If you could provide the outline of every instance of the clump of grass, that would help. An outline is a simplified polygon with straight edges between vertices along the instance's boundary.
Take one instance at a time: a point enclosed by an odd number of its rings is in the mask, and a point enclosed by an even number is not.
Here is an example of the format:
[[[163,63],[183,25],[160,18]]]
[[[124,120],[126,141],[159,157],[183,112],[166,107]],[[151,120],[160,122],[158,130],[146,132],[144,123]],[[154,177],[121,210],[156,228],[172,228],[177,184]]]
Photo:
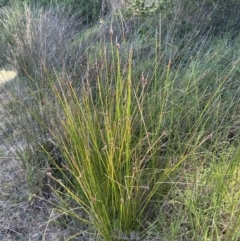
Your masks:
[[[68,16],[63,13],[62,9],[57,7],[53,10],[51,7],[47,9],[39,8],[32,8],[26,4],[20,3],[13,3],[11,6],[3,8],[1,14],[1,40],[7,47],[8,51],[7,56],[7,61],[17,69],[19,73],[29,76],[35,79],[41,79],[38,81],[44,83],[45,74],[47,67],[50,71],[51,68],[60,69],[67,64],[66,58],[67,60],[71,54],[68,47],[72,37],[74,36],[76,32],[80,27],[82,22],[80,20],[76,21],[76,16]],[[45,88],[40,86],[37,88]]]
[[[130,48],[127,63],[121,61],[119,50],[122,47],[118,44],[114,47],[110,41],[111,48],[100,48],[95,51],[101,51],[100,61],[97,56],[91,79],[85,79],[81,84],[81,88],[75,87],[69,78],[68,82],[59,78],[57,86],[53,81],[51,87],[57,97],[63,112],[59,117],[60,121],[60,128],[49,130],[52,136],[54,145],[60,152],[63,158],[60,163],[52,159],[54,166],[62,175],[56,175],[52,169],[47,173],[64,188],[64,192],[56,190],[59,197],[64,202],[65,198],[72,198],[87,213],[91,223],[105,240],[115,240],[127,238],[134,234],[140,237],[144,229],[149,216],[153,218],[155,213],[154,200],[158,203],[167,194],[175,180],[174,176],[180,172],[182,164],[189,162],[194,154],[212,139],[212,131],[220,122],[216,117],[213,123],[213,117],[226,107],[220,106],[223,87],[226,81],[225,70],[221,71],[222,79],[213,87],[203,80],[199,79],[202,73],[198,72],[198,68],[202,68],[197,56],[184,74],[171,69],[170,64],[162,69],[156,61],[152,78],[148,81],[143,74],[137,79],[133,79],[132,60],[132,52]],[[182,78],[181,82],[177,82],[177,76]],[[226,110],[230,111],[229,105]],[[109,61],[109,53],[111,57]]]
[[[137,94],[138,89],[134,87],[137,83],[132,81],[132,53],[129,49],[128,61],[125,65],[125,71],[120,70],[123,66],[119,54],[119,44],[115,50],[112,43],[112,61],[108,64],[106,60],[106,51],[102,56],[101,67],[96,63],[94,78],[96,82],[96,90],[88,83],[83,83],[79,94],[70,83],[59,83],[60,87],[52,86],[60,102],[63,113],[60,130],[64,133],[56,132],[52,133],[53,138],[64,159],[59,169],[59,163],[56,163],[56,167],[62,174],[62,180],[58,180],[50,170],[49,175],[61,185],[66,193],[77,202],[89,216],[91,222],[104,240],[119,240],[133,233],[138,234],[141,230],[141,224],[146,214],[150,215],[149,203],[156,193],[161,180],[168,178],[161,168],[168,165],[166,161],[159,159],[159,170],[150,168],[157,160],[153,157],[156,150],[165,135],[163,130],[159,131],[160,135],[156,133],[149,133],[141,104],[145,99],[140,100]],[[63,193],[58,193],[61,198]],[[134,127],[135,123],[139,127]]]
[[[24,167],[29,175],[29,181],[34,180],[35,173],[39,174],[34,185],[38,188],[48,175],[56,184],[50,182],[53,190],[61,202],[59,208],[63,213],[85,222],[93,228],[95,233],[105,240],[144,239],[154,226],[158,227],[157,222],[152,222],[158,215],[159,206],[164,207],[165,198],[178,200],[176,196],[171,196],[175,186],[179,189],[188,211],[189,217],[196,207],[184,196],[195,197],[195,193],[189,190],[185,192],[186,186],[177,186],[180,177],[187,178],[189,174],[192,179],[184,183],[192,182],[197,186],[197,165],[204,166],[214,159],[220,144],[235,147],[238,143],[227,143],[229,131],[238,123],[236,115],[239,98],[238,81],[239,55],[236,51],[238,43],[229,41],[227,36],[220,40],[208,35],[200,36],[202,41],[198,42],[195,32],[189,35],[196,37],[191,41],[185,39],[181,49],[175,45],[174,31],[163,36],[158,26],[145,30],[152,35],[145,38],[143,24],[137,31],[141,36],[135,34],[131,41],[122,33],[116,34],[115,29],[107,35],[97,34],[95,29],[89,36],[97,35],[96,41],[91,37],[92,43],[87,43],[85,37],[77,39],[86,45],[86,50],[82,56],[85,60],[78,70],[78,60],[70,59],[74,72],[81,74],[73,77],[70,68],[67,68],[68,58],[63,58],[63,65],[51,65],[47,59],[35,58],[41,65],[40,70],[33,74],[32,68],[24,70],[28,77],[19,81],[12,94],[13,99],[11,113],[17,118],[9,123],[17,130],[21,130],[22,135],[17,142],[13,139],[14,146],[21,158]],[[176,219],[174,227],[166,229],[166,240],[179,237],[183,219]],[[197,238],[201,234],[208,235],[207,226],[193,234],[189,232],[185,236]],[[195,224],[190,217],[186,223],[193,229]],[[121,37],[119,42],[113,38],[114,34]],[[77,42],[74,38],[70,40],[73,47]],[[36,188],[31,188],[31,193],[38,194]],[[216,187],[217,183],[213,181],[210,188]],[[13,46],[21,46],[21,42],[15,42]],[[20,50],[19,55],[25,60],[25,56]],[[144,47],[152,53],[145,54]],[[221,206],[211,201],[215,208]],[[165,220],[169,227],[168,215]],[[139,47],[138,40],[144,46]],[[208,160],[210,152],[213,158]],[[198,218],[204,220],[204,215]]]
[[[158,236],[167,240],[195,240],[199,239],[208,240],[236,240],[240,237],[238,232],[240,223],[239,216],[239,196],[238,185],[239,153],[239,149],[231,148],[227,148],[225,153],[221,158],[217,158],[209,153],[200,157],[200,153],[192,162],[197,161],[198,165],[194,162],[189,168],[184,170],[178,181],[175,182],[171,191],[164,201],[164,204],[159,207],[159,214],[158,219],[153,227],[156,230],[151,230],[151,235],[156,234],[160,229],[161,231]],[[209,167],[199,165],[200,158],[205,158],[209,163]],[[167,227],[166,219],[171,223],[171,228]]]

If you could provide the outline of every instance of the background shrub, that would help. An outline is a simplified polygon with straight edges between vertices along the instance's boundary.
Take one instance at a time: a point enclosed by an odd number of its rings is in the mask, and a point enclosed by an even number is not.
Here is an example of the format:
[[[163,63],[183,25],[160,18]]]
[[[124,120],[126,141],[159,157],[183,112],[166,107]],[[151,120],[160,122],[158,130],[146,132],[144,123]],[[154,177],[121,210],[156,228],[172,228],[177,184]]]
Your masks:
[[[64,10],[65,14],[78,16],[76,17],[81,18],[83,18],[84,23],[88,24],[94,22],[114,11],[118,9],[122,4],[122,2],[117,0],[50,0],[52,1],[46,0],[12,0],[11,2],[15,4],[18,3],[25,3],[29,5],[31,7],[42,7],[47,8],[52,7],[56,7],[56,6],[61,8]]]
[[[143,16],[141,17],[145,16],[155,14],[165,10],[169,10],[172,5],[177,2],[174,0],[163,0],[165,1],[159,0],[127,0],[127,8],[128,14],[132,15]]]
[[[0,0],[0,7],[2,7],[6,5],[9,1],[10,0]]]

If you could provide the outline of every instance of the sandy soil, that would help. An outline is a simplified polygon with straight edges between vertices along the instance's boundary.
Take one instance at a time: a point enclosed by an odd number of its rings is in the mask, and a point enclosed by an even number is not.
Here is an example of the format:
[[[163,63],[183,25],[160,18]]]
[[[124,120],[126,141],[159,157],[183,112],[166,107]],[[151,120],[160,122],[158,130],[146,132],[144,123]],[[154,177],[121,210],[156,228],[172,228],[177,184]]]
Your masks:
[[[2,69],[1,71],[0,69],[0,84],[4,83],[5,82],[9,81],[13,79],[17,76],[17,73],[14,71]]]
[[[19,162],[17,161],[15,156],[11,154],[11,147],[7,146],[8,133],[5,126],[4,119],[5,111],[2,104],[7,102],[9,97],[5,89],[4,84],[8,81],[13,80],[17,76],[17,72],[6,70],[0,70],[0,241],[38,241],[42,240],[51,241],[66,240],[66,230],[60,229],[58,225],[52,226],[54,225],[49,224],[49,218],[53,212],[52,206],[48,204],[47,200],[41,200],[38,198],[31,198],[31,194],[28,192],[26,182],[26,173],[22,170]]]

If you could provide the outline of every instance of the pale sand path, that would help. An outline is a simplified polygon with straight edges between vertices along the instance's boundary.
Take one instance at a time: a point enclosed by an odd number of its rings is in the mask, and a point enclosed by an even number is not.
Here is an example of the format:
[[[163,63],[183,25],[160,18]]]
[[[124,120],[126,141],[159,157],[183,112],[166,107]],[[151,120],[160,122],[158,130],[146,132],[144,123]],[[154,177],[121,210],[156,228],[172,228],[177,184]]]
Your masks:
[[[0,69],[0,84],[3,83],[7,82],[8,81],[13,80],[17,75],[18,74],[14,71],[2,69],[1,71]]]

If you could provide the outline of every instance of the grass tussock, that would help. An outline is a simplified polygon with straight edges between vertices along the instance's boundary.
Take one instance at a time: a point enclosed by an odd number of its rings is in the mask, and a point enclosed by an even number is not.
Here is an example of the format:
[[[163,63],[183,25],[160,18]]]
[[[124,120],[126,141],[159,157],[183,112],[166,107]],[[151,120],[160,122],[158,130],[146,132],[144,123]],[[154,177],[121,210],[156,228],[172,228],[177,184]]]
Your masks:
[[[70,18],[61,11],[32,9],[24,4],[22,15],[19,7],[4,10],[4,17],[1,21],[1,41],[9,45],[5,53],[8,60],[18,69],[20,77],[13,82],[4,84],[11,98],[8,102],[2,104],[6,111],[4,128],[6,133],[13,133],[5,136],[20,159],[26,174],[30,194],[47,200],[46,191],[55,197],[54,205],[59,212],[72,224],[77,230],[71,239],[81,240],[82,236],[99,240],[153,240],[157,238],[165,240],[237,240],[239,236],[239,201],[238,180],[239,150],[238,137],[239,115],[239,38],[229,30],[225,35],[220,37],[206,28],[205,22],[186,28],[177,21],[184,11],[184,5],[177,5],[170,11],[144,22],[141,17],[125,17],[119,12],[88,28],[74,18]],[[170,24],[169,18],[174,19]]]

